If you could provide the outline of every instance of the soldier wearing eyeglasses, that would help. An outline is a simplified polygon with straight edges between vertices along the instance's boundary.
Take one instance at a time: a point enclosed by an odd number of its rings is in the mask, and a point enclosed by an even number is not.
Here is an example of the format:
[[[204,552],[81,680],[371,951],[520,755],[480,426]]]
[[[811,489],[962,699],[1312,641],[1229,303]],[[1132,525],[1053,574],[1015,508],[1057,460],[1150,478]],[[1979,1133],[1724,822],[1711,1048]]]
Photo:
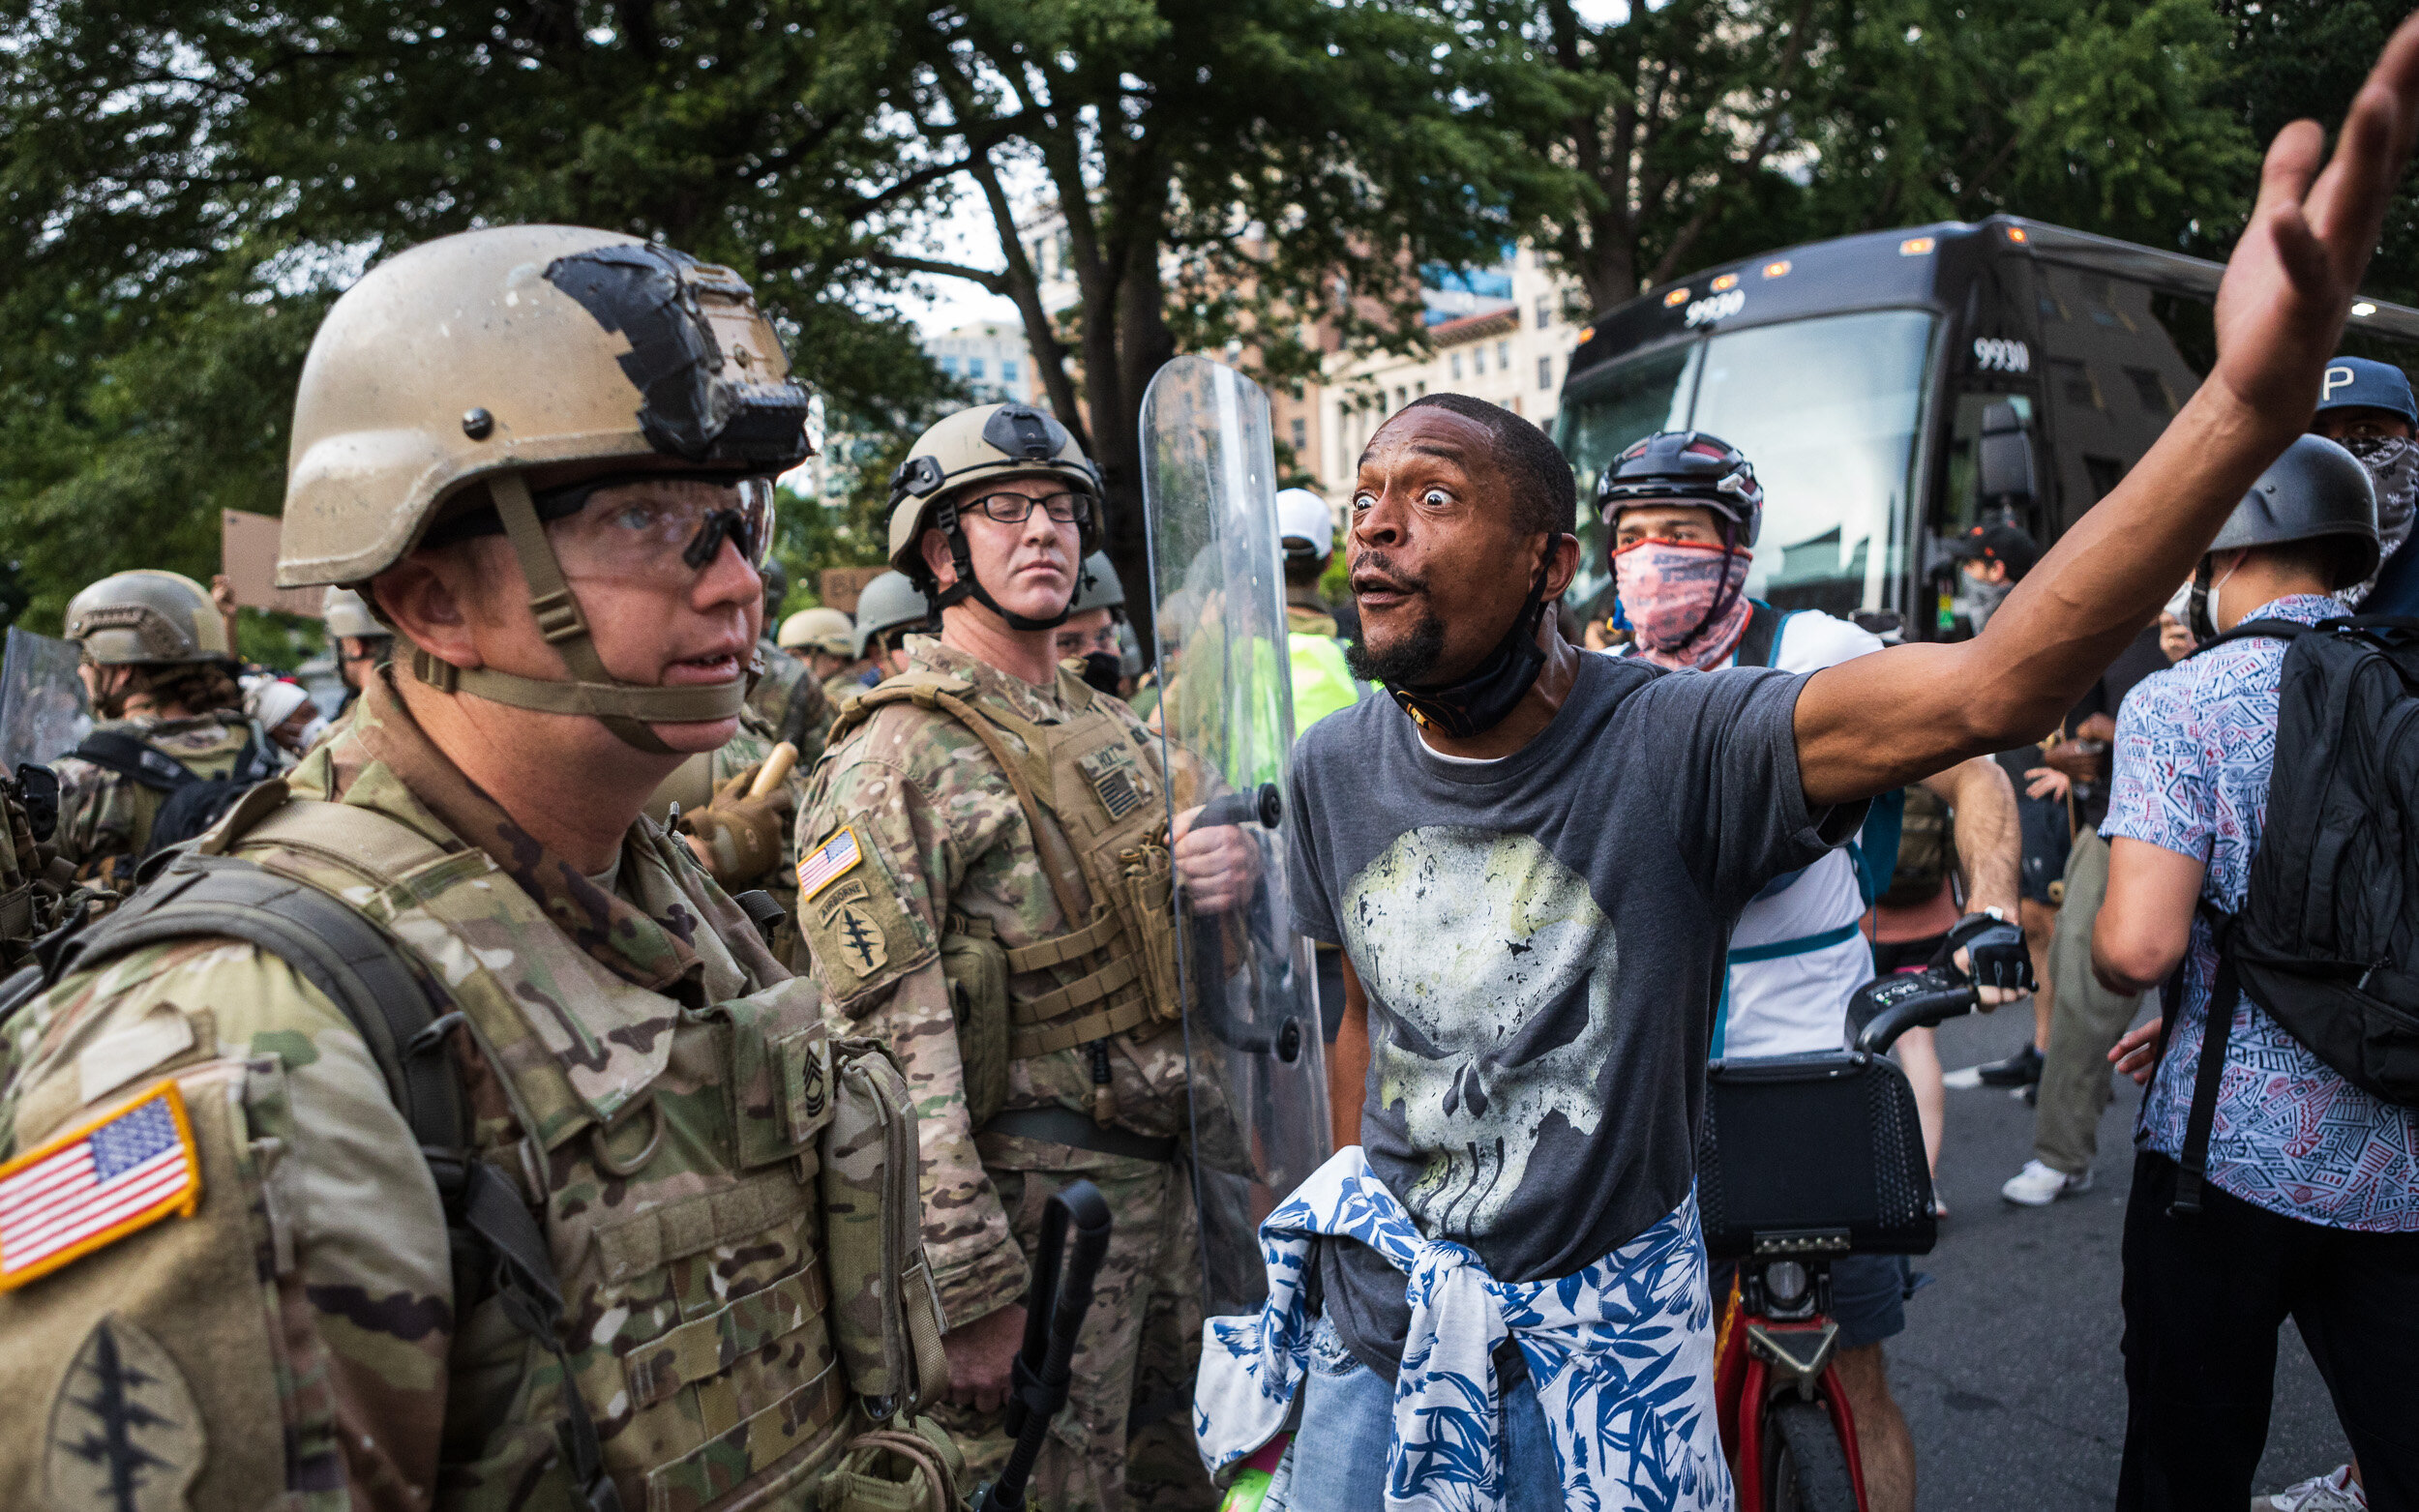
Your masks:
[[[1099,545],[1101,494],[1094,467],[1058,420],[1020,403],[968,409],[927,430],[892,480],[891,560],[938,608],[940,636],[910,636],[908,668],[859,697],[842,714],[799,818],[800,923],[839,1032],[881,1039],[898,1054],[918,1106],[927,1245],[945,1319],[951,1399],[935,1411],[985,1476],[1005,1458],[1000,1410],[1023,1328],[1028,1267],[1047,1196],[1081,1177],[1099,1185],[1114,1210],[1112,1244],[1074,1362],[1072,1403],[1053,1425],[1030,1496],[1050,1508],[1209,1505],[1214,1498],[1190,1443],[1189,1398],[1201,1320],[1195,1215],[1179,1143],[1186,1129],[1187,1081],[1175,978],[1171,891],[1180,876],[1198,906],[1221,910],[1252,886],[1246,849],[1230,829],[1190,830],[1191,810],[1171,814],[1158,742],[1118,698],[1090,687],[1060,659],[1055,637],[1084,591],[1087,554]]]

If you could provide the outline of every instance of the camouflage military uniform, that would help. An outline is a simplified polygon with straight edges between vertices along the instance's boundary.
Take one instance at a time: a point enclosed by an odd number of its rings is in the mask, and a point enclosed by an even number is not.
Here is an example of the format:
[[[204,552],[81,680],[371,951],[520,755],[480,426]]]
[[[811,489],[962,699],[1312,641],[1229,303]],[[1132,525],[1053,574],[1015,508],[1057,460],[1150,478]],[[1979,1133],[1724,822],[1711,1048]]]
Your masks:
[[[1214,1505],[1190,1439],[1189,1401],[1202,1321],[1195,1216],[1184,1166],[976,1130],[971,1124],[957,1024],[941,959],[941,934],[951,916],[987,921],[1000,945],[1013,950],[1073,930],[1047,882],[1025,812],[1007,778],[976,735],[945,714],[905,703],[883,708],[839,740],[816,773],[797,834],[809,864],[846,825],[863,845],[853,935],[835,941],[811,898],[803,924],[836,1023],[889,1044],[905,1069],[919,1115],[927,1251],[951,1328],[1021,1301],[1046,1197],[1078,1178],[1098,1184],[1114,1211],[1113,1240],[1074,1363],[1071,1405],[1055,1423],[1034,1478],[1034,1503],[1056,1509]],[[1145,1138],[1181,1138],[1188,1122],[1182,1031],[1148,1023],[1104,1039],[1117,1129]],[[924,636],[908,640],[914,667],[971,683],[970,702],[1037,725],[1057,725],[1092,693],[1068,675],[1038,689]],[[1004,1109],[1093,1110],[1094,1064],[1083,1046],[1010,1061]],[[998,1415],[943,1407],[934,1412],[967,1447],[971,1467],[989,1474],[1006,1454]],[[1158,742],[1109,698],[1134,749],[1154,774]],[[1011,976],[1010,987],[1025,996],[1050,993],[1061,980],[1046,970]]]
[[[810,770],[819,759],[836,712],[803,662],[766,639],[759,641],[764,669],[749,697],[749,704],[762,719],[775,742],[787,740],[798,749],[800,768]]]
[[[126,878],[115,875],[147,850],[153,820],[167,795],[115,772],[70,755],[49,763],[60,779],[60,804],[56,842],[60,856],[75,868],[78,877],[115,885]],[[238,715],[227,714],[170,721],[152,714],[142,713],[95,726],[95,732],[117,732],[136,737],[203,779],[229,777],[251,730]]]
[[[798,1509],[851,1430],[853,1408],[828,1323],[816,1149],[797,1089],[826,1087],[825,1034],[811,984],[789,979],[686,850],[648,822],[635,825],[602,883],[548,854],[423,736],[381,675],[341,733],[287,778],[298,803],[262,818],[234,852],[340,893],[410,947],[467,1021],[443,1040],[473,1109],[476,1151],[538,1210],[565,1299],[561,1337],[626,1508],[690,1509],[726,1503]],[[556,1509],[573,1504],[555,1429],[563,1417],[562,1368],[511,1325],[493,1294],[459,1312],[445,1219],[428,1168],[365,1043],[337,1008],[281,959],[223,938],[153,944],[60,983],[11,1023],[0,1054],[0,1153],[17,1154],[166,1077],[181,1086],[204,1173],[199,1213],[156,1223],[0,1297],[0,1394],[20,1430],[0,1452],[0,1504],[34,1506],[106,1423],[67,1358],[97,1338],[144,1368],[155,1424],[134,1423],[132,1447],[157,1460],[142,1475],[199,1507]],[[354,830],[399,852],[409,865],[389,887],[367,885]],[[91,1506],[186,1506],[185,1499],[96,1497]]]
[[[859,668],[850,668],[834,674],[822,681],[821,688],[827,701],[836,712],[847,700],[865,691],[864,671]]]

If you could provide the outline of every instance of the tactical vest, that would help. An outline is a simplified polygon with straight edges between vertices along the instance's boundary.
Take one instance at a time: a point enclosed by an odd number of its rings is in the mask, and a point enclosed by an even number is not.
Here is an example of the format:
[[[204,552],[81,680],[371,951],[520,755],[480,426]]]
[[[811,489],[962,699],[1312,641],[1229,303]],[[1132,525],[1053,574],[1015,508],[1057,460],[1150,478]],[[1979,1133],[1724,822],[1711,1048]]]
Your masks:
[[[325,962],[306,972],[360,1027],[425,1147],[431,1143],[422,1086],[447,1032],[468,1033],[506,1095],[524,1138],[506,1143],[494,1119],[426,1150],[453,1226],[457,1295],[442,1504],[474,1508],[544,1504],[633,1512],[745,1505],[849,1512],[954,1506],[955,1450],[913,1411],[946,1382],[937,1297],[922,1258],[912,1107],[895,1062],[875,1043],[828,1038],[812,981],[793,978],[697,1009],[630,984],[586,955],[482,849],[446,850],[395,819],[356,805],[287,799],[273,781],[159,875],[146,899],[101,929],[90,964],[134,946],[108,936],[155,912],[150,934],[234,934],[298,963],[311,943],[272,945],[255,920],[176,921],[177,893],[232,865],[307,897],[270,911],[309,934],[310,908],[342,908],[373,925],[391,958],[367,1009],[348,1002]],[[414,987],[430,995],[417,1033],[394,1016]],[[339,867],[357,882],[341,897],[307,867]],[[244,1205],[221,1201],[217,1223],[244,1225]],[[479,1432],[464,1445],[453,1430],[466,1420]],[[666,865],[687,865],[659,835]],[[489,1258],[464,1266],[472,1238]]]
[[[832,747],[884,707],[903,702],[946,715],[980,740],[1006,778],[1026,816],[1041,865],[1069,932],[1012,949],[997,944],[989,922],[951,913],[943,923],[941,961],[957,1006],[970,1117],[977,1129],[998,1111],[1007,1092],[1007,1063],[1103,1042],[1120,1032],[1145,1040],[1180,1020],[1167,798],[1147,743],[1104,705],[1107,697],[1061,671],[1057,687],[1071,715],[1057,725],[1033,724],[995,705],[973,703],[971,681],[919,668],[888,679],[851,702],[832,730]],[[1103,1126],[1114,1117],[1104,1051],[1094,1057],[1093,1116]],[[1052,969],[1061,985],[1038,996],[1019,996],[1007,987],[1010,976]]]

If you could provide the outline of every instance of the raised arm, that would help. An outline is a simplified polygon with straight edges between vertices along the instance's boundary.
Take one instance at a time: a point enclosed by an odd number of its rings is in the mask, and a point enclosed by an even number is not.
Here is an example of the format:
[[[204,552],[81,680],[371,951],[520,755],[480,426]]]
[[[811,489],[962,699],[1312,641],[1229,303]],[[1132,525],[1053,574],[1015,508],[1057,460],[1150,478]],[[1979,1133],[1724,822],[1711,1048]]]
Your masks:
[[[2308,426],[2319,385],[2419,126],[2419,16],[2399,27],[2352,106],[2330,162],[2317,125],[2299,121],[2281,131],[2267,154],[2255,207],[2220,287],[2216,309],[2217,363],[2195,396],[2118,488],[2069,529],[1972,640],[1957,645],[1915,644],[1858,658],[1812,674],[1796,704],[1795,734],[1806,795],[1811,805],[1844,803],[1918,780],[1974,755],[2011,748],[2045,734],[2175,590],[2257,475]]]

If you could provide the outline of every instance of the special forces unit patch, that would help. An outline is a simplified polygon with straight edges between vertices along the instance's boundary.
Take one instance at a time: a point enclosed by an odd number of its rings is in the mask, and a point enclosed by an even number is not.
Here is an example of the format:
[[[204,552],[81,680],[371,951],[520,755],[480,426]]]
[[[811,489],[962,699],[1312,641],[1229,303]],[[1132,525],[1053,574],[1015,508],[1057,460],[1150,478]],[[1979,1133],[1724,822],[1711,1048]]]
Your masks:
[[[111,1313],[96,1323],[77,1349],[51,1402],[44,1453],[44,1476],[49,1504],[60,1512],[183,1512],[188,1489],[203,1464],[205,1442],[201,1416],[175,1362],[155,1340],[122,1317]]]
[[[200,1169],[187,1114],[175,1082],[160,1082],[132,1104],[82,1125],[0,1167],[0,1290],[15,1289],[172,1214],[191,1217],[200,1197]]]
[[[858,978],[870,978],[888,961],[888,946],[885,933],[874,910],[866,906],[871,898],[861,888],[852,886],[829,900],[818,909],[823,925],[822,935],[835,945],[839,956]]]

